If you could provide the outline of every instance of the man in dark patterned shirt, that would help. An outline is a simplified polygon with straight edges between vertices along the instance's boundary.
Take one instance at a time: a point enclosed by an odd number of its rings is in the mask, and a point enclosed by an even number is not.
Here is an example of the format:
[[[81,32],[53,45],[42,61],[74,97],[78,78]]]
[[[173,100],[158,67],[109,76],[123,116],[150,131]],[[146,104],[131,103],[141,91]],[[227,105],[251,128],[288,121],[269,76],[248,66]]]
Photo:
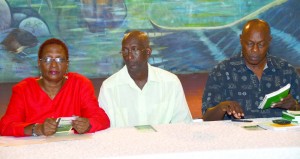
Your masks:
[[[292,110],[299,110],[300,108],[298,102],[300,102],[300,79],[295,69],[288,63],[284,60],[270,55],[268,55],[269,45],[272,39],[268,23],[262,20],[256,19],[249,21],[246,23],[240,36],[240,41],[242,48],[242,53],[222,62],[213,69],[208,78],[204,93],[202,100],[203,119],[208,121],[235,118],[239,119],[244,117],[249,118],[274,117],[281,116],[283,110],[287,109]],[[289,95],[281,101],[273,105],[272,108],[264,110],[258,109],[260,103],[266,94],[273,92],[288,84],[289,82],[291,86]]]

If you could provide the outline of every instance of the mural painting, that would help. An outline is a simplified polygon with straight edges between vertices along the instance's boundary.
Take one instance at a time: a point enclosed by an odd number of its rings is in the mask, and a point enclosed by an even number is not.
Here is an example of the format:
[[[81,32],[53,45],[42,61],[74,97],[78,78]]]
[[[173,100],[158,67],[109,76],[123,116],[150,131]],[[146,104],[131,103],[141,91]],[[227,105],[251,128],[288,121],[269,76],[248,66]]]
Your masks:
[[[123,66],[122,59],[119,53],[121,48],[121,40],[125,32],[136,29],[144,31],[150,36],[153,52],[149,63],[177,74],[188,74],[208,71],[219,62],[240,52],[239,37],[243,24],[249,19],[260,18],[270,23],[273,40],[271,45],[270,54],[283,57],[296,67],[300,68],[300,0],[245,0],[241,1],[223,0],[0,0],[0,82],[15,82],[29,76],[38,76],[39,72],[37,68],[37,52],[40,44],[45,40],[52,37],[60,38],[68,45],[70,52],[70,71],[78,72],[91,78],[106,77],[116,72]]]

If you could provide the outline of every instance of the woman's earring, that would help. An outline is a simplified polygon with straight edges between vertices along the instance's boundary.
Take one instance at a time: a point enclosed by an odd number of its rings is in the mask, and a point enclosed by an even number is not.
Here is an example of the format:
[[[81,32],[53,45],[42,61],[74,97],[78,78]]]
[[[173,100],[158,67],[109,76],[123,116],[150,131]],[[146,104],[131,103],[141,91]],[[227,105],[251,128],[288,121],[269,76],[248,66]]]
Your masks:
[[[68,79],[68,76],[66,75],[63,76],[65,77],[63,78]]]
[[[68,79],[68,74],[67,76],[68,72],[68,69],[64,75],[64,78],[67,79]]]
[[[40,70],[40,75],[39,79],[43,79],[42,72]]]

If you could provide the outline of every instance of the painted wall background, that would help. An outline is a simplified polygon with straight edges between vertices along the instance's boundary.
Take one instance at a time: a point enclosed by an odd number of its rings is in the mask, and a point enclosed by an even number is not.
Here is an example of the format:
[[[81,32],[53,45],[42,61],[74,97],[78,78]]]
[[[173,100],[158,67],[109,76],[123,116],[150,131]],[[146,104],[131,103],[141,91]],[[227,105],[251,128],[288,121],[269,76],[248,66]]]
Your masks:
[[[70,52],[70,71],[78,72],[91,78],[102,77],[107,77],[120,69],[123,65],[119,52],[121,48],[121,39],[127,31],[135,29],[147,32],[150,37],[153,50],[152,56],[148,63],[163,68],[177,74],[187,74],[208,71],[219,62],[240,52],[239,37],[243,24],[249,19],[258,18],[264,19],[270,23],[273,39],[269,53],[284,58],[296,67],[300,68],[300,0],[294,0],[202,0],[0,0],[0,82],[15,82],[29,76],[39,76],[37,65],[37,51],[41,43],[45,40],[52,37],[60,38],[68,45]]]

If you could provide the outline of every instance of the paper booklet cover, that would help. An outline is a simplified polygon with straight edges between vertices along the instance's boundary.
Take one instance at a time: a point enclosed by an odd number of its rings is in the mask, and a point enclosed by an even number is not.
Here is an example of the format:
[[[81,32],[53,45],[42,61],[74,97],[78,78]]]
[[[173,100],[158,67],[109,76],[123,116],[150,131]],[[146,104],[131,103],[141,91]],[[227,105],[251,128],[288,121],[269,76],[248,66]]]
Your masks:
[[[58,122],[57,132],[66,132],[71,130],[72,128],[72,122],[74,119],[75,121],[77,117],[73,116],[75,117],[63,117],[57,118],[57,121],[55,122]]]
[[[287,85],[274,92],[267,94],[265,96],[263,100],[260,104],[258,108],[259,109],[266,109],[270,108],[273,103],[276,103],[280,101],[281,99],[286,97],[289,93],[290,88],[290,84],[287,84]]]
[[[258,126],[264,129],[269,130],[298,130],[296,131],[300,130],[300,125],[298,124],[293,123],[282,125],[271,122],[264,122],[266,123],[262,123],[258,124]]]
[[[288,110],[286,111],[282,111],[282,118],[290,121],[294,123],[299,123],[300,125],[300,111],[292,111]]]

